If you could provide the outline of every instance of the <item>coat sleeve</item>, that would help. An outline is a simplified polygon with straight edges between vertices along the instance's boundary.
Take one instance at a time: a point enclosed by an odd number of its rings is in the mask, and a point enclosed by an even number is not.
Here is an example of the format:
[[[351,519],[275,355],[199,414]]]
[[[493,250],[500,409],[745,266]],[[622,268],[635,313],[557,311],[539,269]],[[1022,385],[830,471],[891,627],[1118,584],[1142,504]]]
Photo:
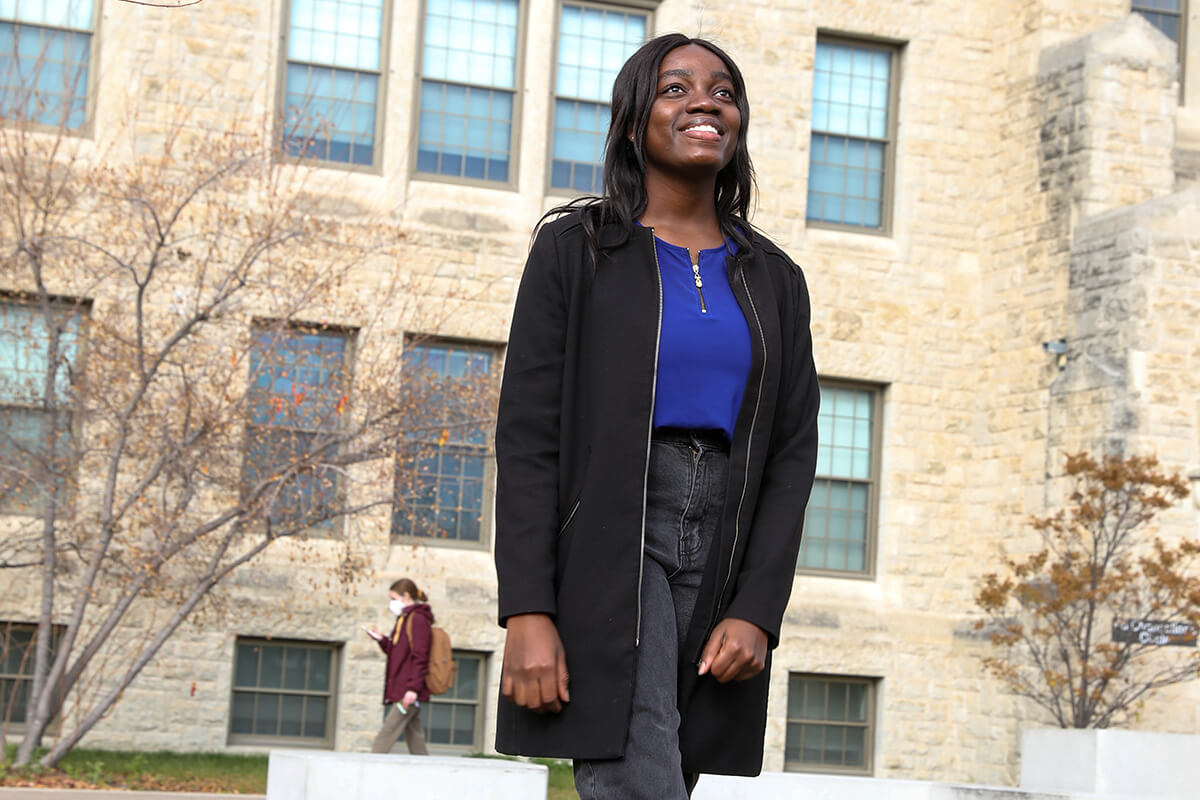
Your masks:
[[[389,634],[385,634],[382,638],[376,640],[377,644],[385,655],[389,655],[393,646],[392,641],[392,637],[395,632],[395,625]],[[397,620],[397,625],[400,623]]]
[[[407,684],[403,687],[404,691],[413,691],[420,695],[425,689],[425,679],[428,669],[432,637],[432,627],[430,621],[424,614],[411,613],[411,624],[412,643],[408,658],[411,659],[412,669],[404,671],[408,678]]]
[[[558,523],[560,420],[567,317],[565,293],[557,246],[551,225],[540,229],[529,255],[519,287],[507,349],[497,417],[496,443],[497,475],[495,560],[498,579],[498,613],[501,626],[512,615],[537,612],[555,615],[556,609],[554,586]]]
[[[801,540],[805,511],[813,484],[817,451],[817,418],[820,401],[820,390],[812,352],[809,297],[803,277],[798,268],[791,264],[796,274],[791,332],[792,342],[790,363],[784,365],[779,395],[784,406],[772,435],[772,451],[768,457],[760,484],[756,509],[746,551],[735,585],[735,593],[724,616],[750,621],[765,631],[771,647],[777,646],[783,617],[790,594]]]

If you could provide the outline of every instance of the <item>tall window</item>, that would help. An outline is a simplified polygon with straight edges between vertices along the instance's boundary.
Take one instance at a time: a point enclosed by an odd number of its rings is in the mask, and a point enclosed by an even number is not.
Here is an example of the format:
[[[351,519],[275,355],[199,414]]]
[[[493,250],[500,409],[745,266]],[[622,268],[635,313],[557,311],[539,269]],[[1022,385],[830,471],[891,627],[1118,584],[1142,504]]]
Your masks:
[[[818,419],[818,447],[816,476],[805,522],[805,529],[798,564],[803,569],[858,573],[871,571],[871,542],[876,489],[876,406],[878,390],[859,387],[823,384],[821,390],[821,407]]]
[[[488,421],[496,351],[486,346],[441,342],[427,342],[406,347],[403,366],[410,437],[397,464],[392,531],[394,537],[417,537],[471,544],[483,544],[484,480],[490,459]]]
[[[785,754],[785,769],[790,770],[870,774],[872,770],[872,743],[874,736],[874,682],[866,679],[790,674],[788,685],[788,703]]]
[[[33,677],[37,626],[32,624],[7,622],[0,622],[0,726],[7,724],[20,730],[27,720],[29,698]],[[58,643],[63,631],[62,626],[53,626],[49,658],[55,658]]]
[[[416,163],[417,172],[503,183],[510,181],[515,94],[518,15],[518,0],[427,0],[421,61],[420,110]]]
[[[246,492],[260,492],[268,509],[265,518],[270,524],[287,526],[306,525],[326,533],[336,531],[336,510],[340,503],[339,471],[321,463],[337,452],[334,440],[346,407],[350,337],[343,332],[275,326],[255,328],[250,356],[249,421],[242,480]]]
[[[599,193],[602,187],[602,166],[603,148],[609,125],[611,92],[614,79],[622,64],[647,37],[648,13],[604,6],[563,3],[561,10],[557,65],[551,186],[583,193]]]
[[[17,302],[0,302],[0,513],[40,514],[51,491],[61,493],[69,460],[72,408],[72,367],[76,363],[80,337],[81,315],[76,309],[58,305],[52,306],[49,318],[39,305]],[[50,415],[46,400],[46,379],[53,374],[54,404],[57,408],[56,434],[52,451],[46,447]]]
[[[336,676],[338,652],[335,645],[307,642],[281,642],[239,638],[236,643],[229,743],[292,743],[304,746],[323,745],[332,747],[337,680]]]
[[[376,164],[380,89],[382,75],[384,0],[290,0],[288,23],[283,140],[285,152],[297,156],[356,165]]]
[[[86,123],[86,105],[94,22],[94,0],[0,0],[0,118],[24,117],[39,124],[78,130]]]
[[[893,147],[895,47],[822,37],[817,41],[815,58],[807,219],[814,222],[882,231],[889,226],[888,175],[890,171]]]

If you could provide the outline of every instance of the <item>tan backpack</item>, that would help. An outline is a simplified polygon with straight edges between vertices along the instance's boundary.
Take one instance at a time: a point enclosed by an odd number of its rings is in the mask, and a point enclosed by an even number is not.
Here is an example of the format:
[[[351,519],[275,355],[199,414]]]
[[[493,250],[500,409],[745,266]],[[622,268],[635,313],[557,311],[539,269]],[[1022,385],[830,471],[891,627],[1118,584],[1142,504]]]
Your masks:
[[[448,691],[454,682],[457,666],[454,662],[451,641],[449,635],[443,628],[431,626],[431,641],[425,685],[431,695],[439,695]],[[412,637],[411,614],[407,621],[406,633],[411,649],[413,641]]]

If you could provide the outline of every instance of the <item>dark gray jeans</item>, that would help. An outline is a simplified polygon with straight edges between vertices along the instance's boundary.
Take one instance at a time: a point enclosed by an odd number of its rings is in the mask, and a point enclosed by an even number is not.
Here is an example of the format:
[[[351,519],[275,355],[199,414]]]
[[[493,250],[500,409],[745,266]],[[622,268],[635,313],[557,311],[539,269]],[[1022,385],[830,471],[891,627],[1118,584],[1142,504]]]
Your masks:
[[[728,479],[728,455],[724,448],[708,445],[695,436],[656,434],[651,446],[647,493],[646,536],[642,588],[641,636],[634,682],[632,716],[623,758],[608,760],[575,760],[574,769],[575,784],[581,800],[687,800],[698,776],[682,774],[678,737],[680,719],[677,707],[678,655],[692,617],[707,557],[718,527]]]

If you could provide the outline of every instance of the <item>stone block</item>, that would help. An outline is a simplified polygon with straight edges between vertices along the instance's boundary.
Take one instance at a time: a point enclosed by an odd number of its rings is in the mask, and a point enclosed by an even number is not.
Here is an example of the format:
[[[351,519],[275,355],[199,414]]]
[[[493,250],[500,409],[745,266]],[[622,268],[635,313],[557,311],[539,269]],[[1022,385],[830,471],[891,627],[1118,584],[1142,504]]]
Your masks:
[[[401,795],[407,800],[442,800],[453,797],[474,798],[481,800],[524,800],[546,796],[549,772],[545,766],[516,761],[479,758],[337,753],[324,751],[274,750],[269,755],[267,800],[370,800]]]
[[[1149,800],[1182,800],[1195,798],[1200,782],[1200,736],[1117,730],[1030,729],[1022,732],[1020,786],[1027,789],[1076,792],[1095,792],[1106,796],[1123,794]]]

